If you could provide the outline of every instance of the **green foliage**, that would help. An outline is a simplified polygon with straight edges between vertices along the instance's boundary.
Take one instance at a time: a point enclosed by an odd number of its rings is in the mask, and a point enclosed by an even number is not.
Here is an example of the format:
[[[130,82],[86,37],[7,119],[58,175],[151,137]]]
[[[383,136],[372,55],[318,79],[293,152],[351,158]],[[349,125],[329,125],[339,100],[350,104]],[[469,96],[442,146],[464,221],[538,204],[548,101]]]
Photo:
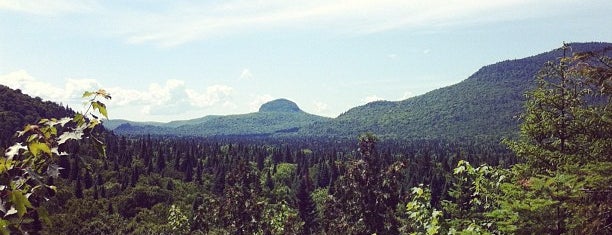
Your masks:
[[[557,50],[522,59],[505,61],[483,67],[462,82],[401,101],[377,101],[353,108],[328,122],[315,123],[305,128],[300,129],[299,134],[308,136],[347,137],[370,131],[383,139],[440,139],[464,141],[468,140],[489,141],[496,143],[503,137],[512,138],[517,136],[518,122],[513,118],[521,112],[526,98],[522,95],[536,86],[532,79],[547,61],[554,60],[562,56],[562,52]],[[606,47],[610,47],[611,43],[572,43],[572,49],[576,52],[596,51]]]
[[[362,159],[345,162],[345,172],[335,184],[332,196],[328,198],[325,210],[324,219],[330,221],[326,226],[325,230],[330,233],[369,234],[398,234],[399,223],[393,212],[399,200],[399,178],[405,165],[401,161],[390,164],[384,163],[376,153],[375,148],[377,138],[371,134],[364,134],[359,137],[359,149]]]
[[[522,119],[520,139],[516,141],[505,141],[509,146],[524,162],[513,166],[510,171],[490,167],[485,165],[475,168],[465,161],[460,161],[453,171],[452,186],[448,193],[449,199],[443,201],[442,212],[445,219],[439,230],[451,234],[606,234],[610,232],[612,198],[609,193],[610,189],[612,165],[609,153],[612,152],[612,133],[608,117],[612,116],[610,84],[612,80],[612,64],[605,51],[600,54],[594,52],[576,53],[570,57],[563,57],[557,62],[550,62],[542,69],[537,78],[537,88],[529,93]],[[426,233],[424,225],[438,219],[420,195],[427,191],[421,187],[413,189],[413,200],[406,205],[413,225],[418,225],[413,230]],[[570,48],[565,44],[562,49],[564,53]]]
[[[56,164],[60,158],[67,157],[65,152],[60,152],[60,148],[70,140],[80,140],[84,136],[88,137],[100,149],[104,149],[103,144],[96,137],[92,131],[100,123],[96,116],[88,111],[84,114],[77,114],[72,118],[66,117],[59,120],[55,118],[47,119],[41,119],[36,125],[28,124],[17,135],[25,144],[17,143],[7,149],[2,158],[2,167],[0,167],[0,189],[1,193],[0,208],[3,225],[2,230],[6,232],[10,230],[22,232],[31,229],[35,230],[40,228],[37,224],[42,214],[44,220],[45,213],[40,213],[38,207],[46,198],[55,194],[55,186],[43,182],[46,178],[59,176],[59,168]],[[107,116],[103,104],[96,99],[100,97],[110,99],[109,95],[103,89],[95,92],[86,92],[83,97],[90,97],[90,106]],[[29,228],[21,225],[31,223]]]
[[[173,205],[169,208],[168,224],[170,227],[171,232],[174,234],[188,234],[189,230],[190,227],[189,220],[186,214],[181,211],[177,206]]]
[[[246,139],[227,136],[220,138],[125,136],[96,132],[97,116],[78,114],[70,118],[51,118],[24,127],[15,142],[0,159],[1,213],[2,233],[83,234],[423,234],[609,234],[612,176],[610,129],[610,59],[597,53],[576,54],[558,63],[549,64],[538,79],[538,88],[529,94],[520,137],[516,142],[506,141],[522,160],[519,164],[502,149],[485,141],[459,143],[435,140],[409,141],[381,141],[372,134],[360,135],[358,149],[353,141],[319,138]],[[498,82],[529,84],[511,77],[506,81],[496,77],[516,70],[508,62],[496,66],[489,66],[473,76],[472,85],[485,87]],[[432,111],[431,125],[449,132],[448,136],[471,135],[471,128],[451,111],[442,114]],[[386,118],[369,130],[377,132],[390,126],[405,125],[407,130],[396,128],[397,134],[416,130],[408,116],[396,119],[385,114],[394,103],[378,102],[367,105],[381,111]],[[257,114],[263,118],[278,117],[291,113],[304,116],[300,111],[290,111],[290,106]],[[516,62],[533,70],[541,67],[534,62],[558,52]],[[470,131],[453,135],[454,128],[444,124],[451,117]],[[107,158],[98,158],[95,145],[105,142]],[[96,102],[89,107],[104,117],[106,107]],[[350,129],[340,131],[339,136],[359,128],[359,122],[347,122]],[[105,97],[103,93],[86,93],[88,98]],[[418,112],[421,108],[397,105],[403,109]],[[499,127],[493,124],[479,138]],[[487,109],[492,115],[483,119],[498,117],[495,110]],[[461,110],[465,104],[456,104],[451,108]],[[63,152],[75,153],[69,160]],[[452,96],[462,98],[463,94],[451,92]],[[435,131],[422,134],[436,136]],[[494,96],[484,91],[483,97]],[[394,132],[381,137],[393,137]]]
[[[612,205],[612,197],[603,195],[609,195],[609,185],[603,185],[610,182],[612,142],[612,101],[610,83],[612,83],[612,62],[606,50],[602,52],[575,53],[571,56],[563,57],[557,62],[548,63],[537,78],[538,86],[535,90],[529,93],[521,126],[521,138],[516,142],[507,141],[511,149],[526,162],[515,167],[516,177],[523,185],[514,189],[522,193],[509,200],[521,200],[526,203],[531,202],[532,209],[520,214],[520,218],[529,218],[535,221],[546,221],[547,223],[535,225],[543,233],[610,233],[612,228],[603,221],[611,221],[610,209]],[[565,53],[572,48],[565,44],[562,49]],[[530,222],[521,221],[519,227]],[[513,209],[522,207],[518,205]]]
[[[424,188],[422,184],[421,186],[412,188],[412,200],[406,204],[406,210],[410,222],[406,225],[407,227],[403,228],[404,232],[412,234],[423,234],[432,235],[440,233],[440,221],[442,212],[434,208],[430,205],[431,193],[428,188]]]
[[[300,234],[302,230],[303,223],[300,218],[297,211],[286,204],[284,202],[274,205],[268,205],[264,211],[263,220],[270,227],[264,230],[268,230],[272,234]]]

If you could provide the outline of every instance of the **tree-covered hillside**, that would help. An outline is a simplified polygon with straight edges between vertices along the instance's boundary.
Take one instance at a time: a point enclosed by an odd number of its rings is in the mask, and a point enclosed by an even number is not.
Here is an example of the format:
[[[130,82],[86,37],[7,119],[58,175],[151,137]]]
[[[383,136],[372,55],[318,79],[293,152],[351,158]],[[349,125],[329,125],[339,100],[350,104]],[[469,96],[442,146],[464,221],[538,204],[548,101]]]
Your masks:
[[[453,139],[474,139],[498,141],[503,137],[512,137],[517,135],[517,130],[518,121],[515,117],[523,110],[523,104],[525,100],[524,93],[535,86],[534,77],[547,61],[559,59],[564,53],[560,50],[555,50],[522,59],[504,61],[491,65],[485,66],[465,80],[457,84],[435,90],[419,96],[396,102],[384,101],[378,101],[354,108],[329,122],[323,123],[317,123],[300,130],[299,135],[320,136],[355,136],[361,133],[370,131],[383,138],[404,138],[413,139],[430,138]],[[606,47],[612,47],[611,43],[574,43],[570,45],[572,52],[599,51]]]
[[[14,90],[0,84],[0,150],[6,148],[12,144],[13,137],[16,131],[23,129],[24,125],[31,123],[35,123],[43,117],[48,118],[58,118],[72,115],[73,111],[70,109],[49,101],[43,101],[40,97],[33,98],[24,94],[19,90]]]

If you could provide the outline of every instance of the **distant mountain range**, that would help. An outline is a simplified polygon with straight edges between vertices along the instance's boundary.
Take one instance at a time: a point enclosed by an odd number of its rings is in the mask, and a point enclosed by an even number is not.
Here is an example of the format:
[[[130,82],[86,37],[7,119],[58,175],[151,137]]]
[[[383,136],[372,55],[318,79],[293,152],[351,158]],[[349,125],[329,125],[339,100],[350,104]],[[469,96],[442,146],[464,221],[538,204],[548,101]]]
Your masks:
[[[310,114],[303,111],[293,102],[286,99],[278,99],[266,103],[261,106],[258,112],[244,114],[221,116],[206,116],[202,118],[182,121],[177,121],[166,123],[152,123],[128,122],[118,125],[119,121],[110,121],[111,124],[103,123],[107,127],[116,126],[113,131],[119,134],[145,134],[166,135],[189,136],[268,136],[279,134],[295,133],[302,127],[321,122],[327,122],[331,120],[330,118]]]
[[[244,114],[220,116],[207,116],[195,119],[164,123],[156,122],[137,122],[125,120],[109,120],[104,122],[104,126],[118,134],[126,134],[139,135],[144,134],[186,136],[229,136],[248,137],[255,136],[278,137],[292,137],[299,136],[308,137],[353,138],[361,133],[371,132],[385,139],[435,139],[458,140],[488,140],[497,141],[504,137],[514,137],[518,132],[518,121],[515,117],[523,111],[524,93],[535,86],[534,76],[547,61],[556,60],[562,56],[562,50],[552,51],[517,60],[509,60],[485,66],[462,82],[401,101],[377,101],[353,108],[335,118],[327,118],[303,112],[294,102],[284,99],[274,100],[262,105],[258,112]],[[0,144],[6,145],[14,131],[42,116],[61,116],[73,112],[50,102],[44,102],[39,98],[33,98],[4,86],[0,86],[0,126],[4,126]],[[573,52],[598,51],[612,47],[612,43],[574,43],[570,45]]]
[[[379,101],[353,108],[327,123],[317,123],[301,129],[298,134],[304,135],[327,136],[354,136],[363,132],[370,131],[382,137],[391,138],[411,138],[428,139],[432,138],[453,139],[481,139],[498,140],[504,137],[514,137],[518,132],[518,121],[516,117],[522,112],[525,99],[524,93],[535,87],[534,77],[547,61],[557,60],[563,56],[563,51],[559,49],[521,59],[509,60],[485,66],[463,81],[456,84],[429,92],[423,95],[396,102],[384,101]],[[611,47],[611,43],[570,43],[571,52],[598,51]]]
[[[302,112],[295,103],[283,99],[264,104],[258,113],[223,116],[209,116],[198,119],[166,123],[133,123],[117,126],[118,121],[112,121],[105,125],[120,134],[160,134],[201,136],[224,135],[234,135],[299,136],[324,137],[338,138],[354,137],[361,133],[371,132],[383,138],[394,139],[415,139],[484,140],[497,141],[505,137],[514,137],[518,132],[518,121],[516,116],[523,111],[524,93],[535,86],[534,77],[546,62],[559,59],[562,55],[561,50],[553,50],[548,52],[521,59],[509,60],[485,66],[462,82],[401,101],[377,101],[353,108],[333,119],[320,117]],[[611,43],[572,43],[571,47],[573,52],[600,51],[608,47],[612,47]]]

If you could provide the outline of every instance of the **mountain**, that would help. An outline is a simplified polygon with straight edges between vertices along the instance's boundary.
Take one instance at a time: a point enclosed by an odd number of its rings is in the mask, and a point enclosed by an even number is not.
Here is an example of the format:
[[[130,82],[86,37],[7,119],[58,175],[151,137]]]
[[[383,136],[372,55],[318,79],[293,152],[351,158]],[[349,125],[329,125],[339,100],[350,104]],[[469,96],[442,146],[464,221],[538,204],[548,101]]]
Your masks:
[[[111,119],[109,120],[103,120],[103,125],[106,129],[111,130],[115,129],[120,126],[124,124],[129,124],[132,126],[162,126],[167,124],[168,123],[158,122],[141,122],[131,121],[123,119]]]
[[[261,106],[258,112],[245,114],[221,116],[207,116],[203,118],[159,124],[135,123],[126,122],[116,127],[113,131],[119,134],[147,134],[168,135],[191,136],[267,136],[275,134],[280,134],[293,133],[305,126],[319,122],[326,122],[332,119],[307,113],[303,111],[293,102],[286,99],[278,99],[266,103]]]
[[[485,66],[465,80],[454,85],[438,89],[419,96],[396,102],[384,101],[377,101],[353,108],[329,122],[315,123],[302,129],[296,134],[306,136],[353,137],[364,132],[371,132],[383,138],[453,139],[451,140],[473,139],[499,141],[500,138],[517,136],[518,128],[518,121],[515,117],[522,112],[525,99],[524,93],[535,87],[534,76],[547,61],[556,60],[563,56],[561,49],[521,59],[505,61]],[[611,43],[574,43],[569,45],[573,52],[594,51],[600,51],[607,47],[612,47]]]
[[[501,138],[514,137],[518,134],[518,121],[516,117],[523,111],[524,93],[535,86],[534,78],[538,71],[549,61],[557,60],[563,56],[563,52],[558,49],[522,59],[508,60],[485,66],[466,79],[456,84],[434,90],[425,94],[400,101],[377,101],[353,108],[333,119],[324,118],[302,112],[295,103],[285,99],[276,100],[262,105],[258,112],[249,114],[222,116],[209,116],[198,119],[159,124],[153,123],[131,123],[116,128],[116,133],[143,134],[164,134],[206,136],[231,135],[261,135],[351,138],[365,132],[371,132],[383,138],[394,139],[435,139],[458,140],[482,140],[498,142]],[[612,43],[571,43],[571,52],[598,51],[611,47]]]
[[[12,139],[16,131],[21,130],[27,124],[35,124],[42,118],[59,118],[74,115],[74,111],[70,109],[49,101],[44,101],[38,97],[33,98],[23,93],[19,89],[15,90],[0,84],[0,149],[5,148],[12,145],[14,139]]]
[[[128,124],[133,127],[144,127],[148,126],[167,127],[177,127],[181,126],[201,123],[219,116],[213,115],[203,117],[194,119],[186,120],[180,120],[168,122],[167,123],[161,122],[140,122],[121,119],[112,119],[103,121],[103,126],[109,130],[113,130],[124,124]]]

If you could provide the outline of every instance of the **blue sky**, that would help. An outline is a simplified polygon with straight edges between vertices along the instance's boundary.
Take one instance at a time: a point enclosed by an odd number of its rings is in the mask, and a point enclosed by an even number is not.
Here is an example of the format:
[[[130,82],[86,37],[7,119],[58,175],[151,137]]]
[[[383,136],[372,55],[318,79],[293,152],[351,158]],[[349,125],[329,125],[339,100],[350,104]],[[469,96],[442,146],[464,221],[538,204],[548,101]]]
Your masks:
[[[522,58],[559,47],[563,42],[612,41],[612,2],[608,0],[581,1],[561,0],[440,1],[388,0],[368,1],[302,0],[196,1],[134,0],[130,1],[62,0],[0,0],[0,83],[32,95],[70,105],[77,110],[81,109],[80,96],[84,90],[104,88],[114,96],[108,103],[110,117],[147,121],[165,121],[194,118],[214,114],[235,114],[253,112],[264,102],[278,98],[294,100],[306,112],[333,117],[353,107],[375,100],[401,100],[464,80],[482,66],[504,60]]]

